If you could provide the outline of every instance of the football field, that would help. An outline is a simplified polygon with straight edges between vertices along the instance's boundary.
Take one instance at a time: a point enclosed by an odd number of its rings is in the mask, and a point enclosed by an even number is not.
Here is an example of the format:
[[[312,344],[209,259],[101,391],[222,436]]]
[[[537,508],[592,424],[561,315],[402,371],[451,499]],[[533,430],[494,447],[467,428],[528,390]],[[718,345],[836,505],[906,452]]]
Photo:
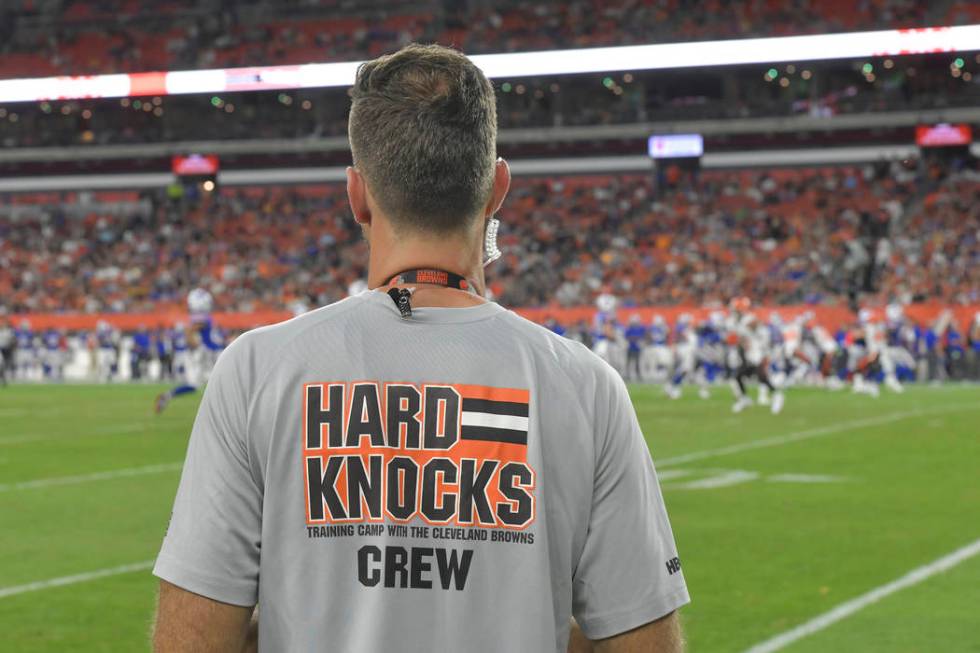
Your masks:
[[[692,652],[980,652],[980,386],[916,387],[902,395],[884,394],[878,399],[812,389],[790,390],[784,414],[773,416],[758,406],[734,416],[728,388],[716,388],[710,400],[699,400],[691,391],[677,402],[666,399],[659,388],[636,386],[631,392],[659,472],[693,603],[682,611]],[[152,401],[159,387],[134,386],[14,386],[0,389],[0,651],[145,651],[157,582],[149,573],[169,516],[197,398],[175,401],[162,416],[153,415]]]

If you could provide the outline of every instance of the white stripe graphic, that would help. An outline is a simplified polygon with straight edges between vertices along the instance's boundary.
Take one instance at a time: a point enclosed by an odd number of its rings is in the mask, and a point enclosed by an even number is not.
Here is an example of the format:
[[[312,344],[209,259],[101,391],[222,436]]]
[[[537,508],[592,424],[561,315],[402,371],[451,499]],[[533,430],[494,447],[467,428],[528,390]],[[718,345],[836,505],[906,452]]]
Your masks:
[[[90,581],[106,577],[146,570],[153,566],[153,561],[146,561],[116,567],[34,582],[22,585],[0,588],[0,599],[25,593],[56,587]]]
[[[719,448],[706,450],[655,460],[658,467],[672,465],[705,459],[796,442],[864,427],[885,424],[910,418],[934,414],[943,414],[957,410],[980,410],[980,401],[975,403],[947,406],[934,409],[909,411],[839,423],[791,433],[782,436],[778,436],[751,441]]]
[[[461,422],[462,426],[471,426],[497,428],[524,431],[528,430],[529,421],[528,417],[464,411],[462,413]]]
[[[166,463],[141,467],[118,469],[84,475],[47,478],[8,484],[0,484],[0,492],[41,488],[46,487],[75,484],[120,478],[170,472],[180,470],[183,463]]]
[[[980,539],[979,539],[939,559],[913,570],[896,580],[876,588],[858,597],[839,605],[831,610],[809,621],[750,648],[745,653],[774,653],[799,640],[806,637],[850,616],[864,608],[894,593],[922,582],[932,576],[950,569],[970,558],[980,553]]]

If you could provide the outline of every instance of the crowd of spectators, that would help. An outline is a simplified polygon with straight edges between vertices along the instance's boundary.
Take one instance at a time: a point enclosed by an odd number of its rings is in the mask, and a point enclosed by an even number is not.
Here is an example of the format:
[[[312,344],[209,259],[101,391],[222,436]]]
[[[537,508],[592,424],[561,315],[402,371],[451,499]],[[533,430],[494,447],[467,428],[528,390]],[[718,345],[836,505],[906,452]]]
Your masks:
[[[924,195],[919,206],[908,217],[901,231],[892,235],[890,242],[888,273],[882,278],[881,293],[894,296],[902,300],[916,300],[929,297],[948,298],[952,302],[973,303],[980,302],[980,176],[974,171],[967,171],[951,177]]]
[[[765,36],[908,27],[976,21],[978,12],[974,3],[907,0],[813,0],[728,2],[724,0],[551,0],[530,3],[519,0],[411,0],[404,2],[321,0],[172,0],[166,4],[149,0],[19,0],[0,12],[0,77],[19,76],[27,69],[37,74],[83,74],[168,69],[305,63],[371,57],[414,40],[452,43],[470,53],[495,52]]]
[[[842,304],[860,295],[862,303],[938,301],[957,304],[980,302],[980,176],[968,170],[942,178],[897,165],[879,166],[667,174],[516,179],[501,216],[502,259],[487,271],[492,294],[507,306],[590,305],[601,292],[612,292],[628,305],[707,304],[743,294],[765,303]],[[143,312],[182,302],[191,288],[201,286],[213,291],[218,310],[246,311],[320,305],[340,299],[366,274],[366,246],[349,212],[341,184],[315,187],[226,188],[195,201],[155,198],[130,211],[94,211],[75,217],[55,203],[20,205],[0,222],[0,298],[9,312]]]
[[[331,301],[344,297],[350,283],[365,276],[367,257],[359,230],[349,217],[344,187],[332,185],[302,188],[256,188],[232,190],[176,201],[156,197],[149,210],[135,209],[128,213],[97,211],[78,217],[68,215],[57,205],[44,206],[0,221],[0,295],[13,311],[141,312],[154,310],[159,304],[182,304],[191,288],[206,287],[215,295],[217,310],[247,311],[288,307],[298,300]]]

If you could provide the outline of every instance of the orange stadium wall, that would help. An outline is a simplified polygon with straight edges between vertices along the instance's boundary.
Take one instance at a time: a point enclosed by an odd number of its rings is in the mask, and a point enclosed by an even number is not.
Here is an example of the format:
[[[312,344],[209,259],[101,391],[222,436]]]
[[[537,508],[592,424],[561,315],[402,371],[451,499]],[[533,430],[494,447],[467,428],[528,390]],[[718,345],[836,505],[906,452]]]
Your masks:
[[[175,309],[149,313],[78,314],[74,313],[41,313],[12,315],[14,325],[27,318],[35,330],[54,328],[72,331],[94,329],[98,321],[104,321],[123,331],[131,331],[143,326],[150,328],[167,327],[190,321],[186,312]],[[808,310],[813,313],[817,322],[828,329],[834,329],[853,320],[855,315],[847,308],[840,306],[821,306],[794,305],[790,306],[760,306],[753,310],[764,319],[773,311],[778,312],[786,321]],[[225,329],[244,330],[289,319],[293,315],[286,311],[258,311],[254,312],[225,312],[212,314],[216,323]],[[952,311],[955,321],[962,327],[966,327],[980,309],[980,305],[950,306],[939,304],[916,304],[905,307],[906,316],[923,325],[933,322],[944,309]],[[594,307],[548,307],[519,309],[515,312],[538,323],[553,317],[563,324],[572,324],[583,320],[590,321],[596,312]],[[647,324],[657,313],[673,324],[679,315],[687,313],[698,319],[704,318],[714,309],[688,306],[671,306],[667,307],[627,307],[618,309],[617,314],[623,322],[636,313]],[[883,318],[883,309],[876,309],[876,317]]]

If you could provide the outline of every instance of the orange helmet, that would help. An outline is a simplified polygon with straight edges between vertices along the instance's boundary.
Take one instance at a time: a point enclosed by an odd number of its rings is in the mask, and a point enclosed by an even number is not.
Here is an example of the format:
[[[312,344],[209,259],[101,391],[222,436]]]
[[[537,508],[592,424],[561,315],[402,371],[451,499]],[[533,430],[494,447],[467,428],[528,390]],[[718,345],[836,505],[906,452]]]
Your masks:
[[[745,313],[751,308],[751,301],[748,297],[740,296],[731,300],[730,305],[731,309],[740,313]]]

